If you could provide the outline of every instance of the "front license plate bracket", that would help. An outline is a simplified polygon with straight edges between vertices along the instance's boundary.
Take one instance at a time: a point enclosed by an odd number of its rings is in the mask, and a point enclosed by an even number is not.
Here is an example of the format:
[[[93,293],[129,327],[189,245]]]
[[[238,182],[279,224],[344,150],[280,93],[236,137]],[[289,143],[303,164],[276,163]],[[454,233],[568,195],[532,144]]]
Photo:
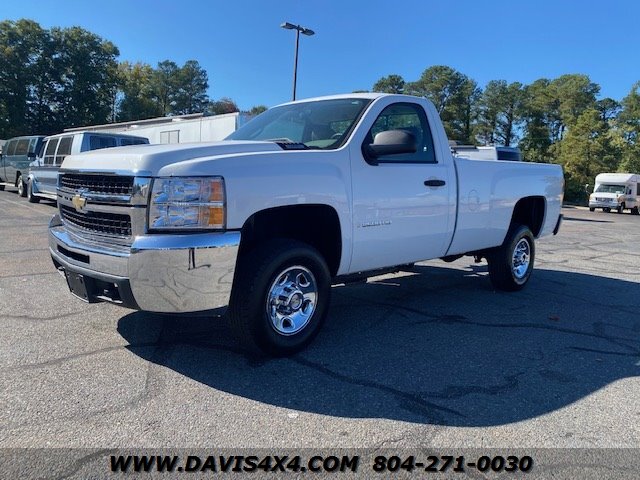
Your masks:
[[[92,283],[91,279],[75,272],[65,271],[65,275],[70,292],[77,297],[86,302],[91,303],[95,301],[92,294]]]

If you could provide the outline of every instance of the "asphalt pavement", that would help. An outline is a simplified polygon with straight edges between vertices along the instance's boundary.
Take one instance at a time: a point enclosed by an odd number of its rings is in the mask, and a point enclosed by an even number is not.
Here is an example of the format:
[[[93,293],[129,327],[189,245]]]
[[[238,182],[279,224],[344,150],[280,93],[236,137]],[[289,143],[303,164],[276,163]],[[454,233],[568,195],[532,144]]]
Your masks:
[[[374,278],[363,284],[335,287],[328,320],[315,342],[304,352],[288,359],[258,359],[245,356],[222,319],[206,315],[170,316],[133,311],[106,304],[86,304],[69,295],[64,279],[55,271],[48,253],[46,229],[56,207],[49,201],[31,205],[8,188],[0,196],[0,447],[89,447],[93,448],[166,447],[268,448],[283,447],[335,448],[518,447],[640,447],[640,216],[564,208],[565,219],[559,234],[537,242],[536,268],[527,288],[519,293],[495,292],[489,283],[486,264],[466,257],[448,265],[438,260],[417,264],[415,271]]]

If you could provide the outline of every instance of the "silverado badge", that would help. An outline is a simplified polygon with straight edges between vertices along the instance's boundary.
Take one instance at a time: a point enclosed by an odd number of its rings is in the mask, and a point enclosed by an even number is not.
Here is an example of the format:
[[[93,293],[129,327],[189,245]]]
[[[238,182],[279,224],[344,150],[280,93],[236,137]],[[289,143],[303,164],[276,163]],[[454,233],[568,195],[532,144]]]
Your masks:
[[[85,206],[87,201],[81,194],[77,194],[72,197],[72,202],[76,210],[76,211],[81,212]]]

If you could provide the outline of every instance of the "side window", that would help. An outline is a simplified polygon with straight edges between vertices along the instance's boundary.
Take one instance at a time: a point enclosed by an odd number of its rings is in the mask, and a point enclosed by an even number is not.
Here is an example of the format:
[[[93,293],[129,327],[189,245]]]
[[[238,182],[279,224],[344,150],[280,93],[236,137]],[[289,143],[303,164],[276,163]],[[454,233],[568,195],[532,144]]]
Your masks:
[[[90,138],[90,143],[89,150],[95,150],[107,148],[114,147],[116,146],[116,142],[115,138],[111,137],[105,137],[92,135]]]
[[[127,138],[121,138],[120,141],[120,145],[123,146],[145,144],[148,143],[141,139]]]
[[[17,141],[11,141],[7,143],[6,148],[5,150],[4,148],[4,154],[8,156],[11,156],[15,154],[15,150],[17,143]]]
[[[54,165],[54,160],[55,152],[60,139],[58,138],[49,140],[45,149],[44,162],[45,165]]]
[[[15,149],[15,155],[24,155],[26,156],[28,152],[29,143],[30,139],[23,139],[18,141],[16,146]]]
[[[433,141],[426,115],[423,109],[420,105],[409,103],[398,103],[389,106],[384,109],[376,120],[370,131],[365,139],[365,143],[373,143],[376,135],[381,132],[391,130],[403,130],[411,134],[416,137],[417,151],[414,153],[403,154],[397,155],[387,155],[377,159],[381,163],[395,162],[393,163],[436,163]]]
[[[72,142],[73,140],[73,136],[67,136],[60,139],[58,148],[55,157],[55,164],[60,165],[63,161],[65,157],[71,153]]]

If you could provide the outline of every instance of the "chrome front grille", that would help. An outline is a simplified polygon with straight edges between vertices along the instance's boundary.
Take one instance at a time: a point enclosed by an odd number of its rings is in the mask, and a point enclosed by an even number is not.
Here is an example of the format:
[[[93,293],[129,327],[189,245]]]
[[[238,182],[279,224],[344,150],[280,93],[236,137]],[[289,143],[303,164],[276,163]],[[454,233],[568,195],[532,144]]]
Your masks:
[[[132,195],[134,192],[134,177],[130,176],[121,176],[111,175],[63,173],[60,177],[60,188],[76,191],[82,191],[90,194],[115,196],[124,195]]]
[[[132,230],[131,217],[125,214],[121,214],[104,212],[84,211],[78,212],[72,207],[65,205],[60,205],[60,212],[62,219],[70,224],[74,227],[88,233],[118,237],[124,238],[132,236]]]
[[[120,175],[113,172],[85,172],[69,170],[60,172],[57,197],[61,219],[68,230],[88,243],[123,248],[130,246],[136,236],[145,234],[146,229],[146,209],[151,179],[147,177],[136,177],[129,175]]]

